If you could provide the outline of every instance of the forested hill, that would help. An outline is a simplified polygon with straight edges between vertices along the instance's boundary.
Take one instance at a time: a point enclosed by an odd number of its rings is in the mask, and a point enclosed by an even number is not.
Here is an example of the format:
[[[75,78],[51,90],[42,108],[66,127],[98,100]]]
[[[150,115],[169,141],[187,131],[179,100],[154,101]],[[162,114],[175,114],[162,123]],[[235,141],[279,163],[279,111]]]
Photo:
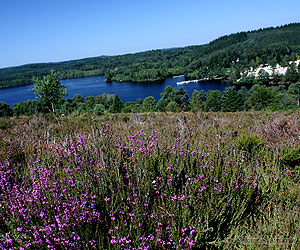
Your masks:
[[[61,79],[74,78],[97,75],[105,75],[107,80],[118,81],[152,82],[162,80],[171,76],[184,74],[188,78],[227,78],[235,80],[239,77],[240,72],[251,67],[256,67],[264,62],[274,66],[278,63],[282,65],[286,64],[290,61],[294,61],[300,56],[300,23],[295,23],[273,28],[268,28],[245,32],[241,32],[221,37],[213,41],[208,44],[188,47],[158,50],[153,50],[134,54],[106,57],[99,57],[55,63],[48,63],[30,64],[22,66],[0,69],[0,88],[27,84],[32,83],[32,76],[41,76],[49,73],[51,69],[58,71]]]

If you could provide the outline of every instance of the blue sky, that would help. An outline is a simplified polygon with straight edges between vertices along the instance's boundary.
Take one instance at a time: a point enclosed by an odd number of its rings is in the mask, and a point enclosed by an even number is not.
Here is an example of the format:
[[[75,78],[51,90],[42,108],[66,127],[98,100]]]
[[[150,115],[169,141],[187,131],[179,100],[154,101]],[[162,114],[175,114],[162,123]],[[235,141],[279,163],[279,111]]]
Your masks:
[[[293,22],[300,22],[300,0],[254,0],[248,1],[196,0],[100,0],[3,0],[0,3],[0,68],[38,62],[53,62],[104,55],[116,55],[162,48],[179,47],[198,44],[205,44],[220,36],[241,31],[246,31],[261,28],[286,24]]]

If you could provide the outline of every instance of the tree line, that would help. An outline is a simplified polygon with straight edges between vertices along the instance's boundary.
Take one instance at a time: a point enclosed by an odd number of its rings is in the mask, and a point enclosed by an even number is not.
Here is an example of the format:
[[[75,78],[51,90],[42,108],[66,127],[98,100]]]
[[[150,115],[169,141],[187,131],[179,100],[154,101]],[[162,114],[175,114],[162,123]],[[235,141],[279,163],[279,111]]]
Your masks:
[[[51,68],[58,72],[60,79],[76,78],[99,75],[105,75],[106,81],[115,81],[148,82],[161,81],[176,75],[184,75],[188,79],[217,78],[228,79],[234,82],[241,77],[240,73],[251,67],[255,68],[262,64],[276,65],[278,63],[284,66],[290,61],[294,61],[300,53],[300,23],[294,23],[278,27],[246,32],[241,32],[221,37],[208,44],[181,48],[158,50],[153,50],[139,53],[107,57],[99,57],[55,63],[32,64],[16,67],[0,69],[0,88],[5,87],[22,85],[32,83],[32,77],[35,76],[41,77],[48,74]],[[250,79],[245,79],[246,83],[241,82],[238,84],[256,84]]]
[[[191,98],[189,98],[187,91],[182,88],[178,89],[168,86],[164,90],[160,95],[160,99],[156,102],[153,96],[146,97],[144,100],[138,99],[134,102],[129,102],[123,103],[119,96],[116,94],[111,95],[106,93],[96,96],[89,96],[84,98],[80,93],[71,98],[64,99],[63,96],[67,93],[67,89],[57,79],[57,75],[53,70],[49,75],[45,76],[42,79],[34,78],[35,84],[32,90],[36,95],[39,100],[30,100],[17,103],[12,108],[7,104],[3,102],[0,103],[0,116],[27,116],[42,113],[70,114],[79,115],[87,113],[101,114],[110,113],[131,113],[154,112],[202,112],[215,112],[219,111],[230,112],[253,110],[282,110],[295,108],[299,108],[300,85],[300,81],[287,85],[268,86],[258,83],[254,85],[249,89],[244,86],[238,89],[235,85],[228,87],[222,92],[218,90],[211,90],[207,92],[194,90]]]

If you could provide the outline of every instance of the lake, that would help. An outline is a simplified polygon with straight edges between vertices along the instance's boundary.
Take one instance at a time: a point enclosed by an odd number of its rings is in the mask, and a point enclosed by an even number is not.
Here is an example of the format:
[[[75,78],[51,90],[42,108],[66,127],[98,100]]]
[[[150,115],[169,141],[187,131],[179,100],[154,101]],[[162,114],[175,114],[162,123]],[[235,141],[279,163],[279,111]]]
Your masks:
[[[160,93],[169,85],[173,87],[186,89],[190,98],[191,98],[194,89],[207,91],[212,90],[218,90],[223,91],[226,87],[230,86],[230,83],[217,81],[209,81],[193,82],[179,85],[175,84],[184,80],[184,76],[180,76],[169,78],[162,82],[148,83],[115,82],[106,82],[104,76],[93,76],[84,78],[70,79],[61,81],[68,89],[68,97],[73,98],[75,94],[82,94],[83,97],[100,95],[104,93],[114,94],[118,94],[123,102],[131,101],[135,102],[139,98],[143,99],[148,96],[153,96],[157,102],[160,98]],[[24,86],[0,89],[0,102],[4,102],[12,106],[17,102],[35,99],[35,95],[29,90],[33,88],[33,84]]]

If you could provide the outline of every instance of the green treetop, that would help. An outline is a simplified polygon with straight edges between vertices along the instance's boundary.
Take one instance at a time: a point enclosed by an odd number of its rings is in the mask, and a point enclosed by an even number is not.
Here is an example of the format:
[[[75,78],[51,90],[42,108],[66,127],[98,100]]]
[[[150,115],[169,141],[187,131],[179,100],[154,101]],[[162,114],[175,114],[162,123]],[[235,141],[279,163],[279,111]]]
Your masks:
[[[34,87],[35,88],[31,89],[38,98],[39,98],[40,102],[45,110],[45,111],[50,112],[55,112],[56,109],[59,104],[63,100],[63,96],[67,94],[67,88],[63,85],[61,83],[57,78],[57,73],[52,70],[51,70],[50,74],[47,75],[40,79],[36,77],[33,78],[34,83]]]

